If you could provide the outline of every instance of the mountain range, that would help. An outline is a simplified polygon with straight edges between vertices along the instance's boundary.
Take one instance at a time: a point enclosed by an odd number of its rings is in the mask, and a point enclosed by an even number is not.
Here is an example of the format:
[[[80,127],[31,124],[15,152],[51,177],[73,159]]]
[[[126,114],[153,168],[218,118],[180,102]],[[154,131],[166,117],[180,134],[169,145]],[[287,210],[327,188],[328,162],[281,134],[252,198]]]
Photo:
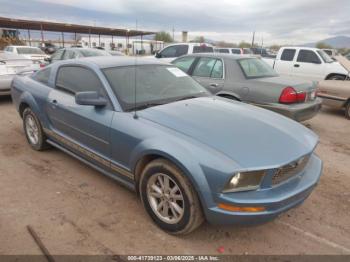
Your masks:
[[[334,48],[350,48],[350,37],[348,36],[338,36],[329,38],[316,42],[303,44],[302,46],[311,47],[315,47],[317,43],[322,42],[333,47]]]

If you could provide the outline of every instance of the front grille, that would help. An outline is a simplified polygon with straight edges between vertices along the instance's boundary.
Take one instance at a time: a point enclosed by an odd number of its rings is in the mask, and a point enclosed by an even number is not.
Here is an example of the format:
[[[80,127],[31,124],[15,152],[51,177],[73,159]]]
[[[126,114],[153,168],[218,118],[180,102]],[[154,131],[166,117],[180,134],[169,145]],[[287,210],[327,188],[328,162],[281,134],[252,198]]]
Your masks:
[[[277,185],[300,173],[302,171],[303,171],[307,164],[310,158],[310,155],[303,157],[284,166],[276,170],[276,173],[273,175],[272,180],[272,185]]]

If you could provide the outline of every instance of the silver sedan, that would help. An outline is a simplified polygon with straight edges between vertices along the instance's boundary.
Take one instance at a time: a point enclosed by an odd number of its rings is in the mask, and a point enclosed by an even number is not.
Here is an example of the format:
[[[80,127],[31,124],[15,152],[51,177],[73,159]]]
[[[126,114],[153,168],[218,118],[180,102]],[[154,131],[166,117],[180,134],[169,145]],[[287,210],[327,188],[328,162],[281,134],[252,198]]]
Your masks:
[[[24,70],[34,70],[32,71],[39,69],[40,64],[35,64],[32,60],[27,58],[20,55],[8,53],[0,53],[0,96],[3,96],[10,95],[10,89],[11,83],[13,79],[16,74],[23,71]]]
[[[221,54],[194,54],[175,59],[172,63],[191,76],[212,93],[220,96],[249,103],[280,113],[297,121],[305,121],[315,116],[321,108],[321,99],[316,97],[316,83],[295,78],[285,77],[280,76],[267,64],[262,59],[252,56]]]

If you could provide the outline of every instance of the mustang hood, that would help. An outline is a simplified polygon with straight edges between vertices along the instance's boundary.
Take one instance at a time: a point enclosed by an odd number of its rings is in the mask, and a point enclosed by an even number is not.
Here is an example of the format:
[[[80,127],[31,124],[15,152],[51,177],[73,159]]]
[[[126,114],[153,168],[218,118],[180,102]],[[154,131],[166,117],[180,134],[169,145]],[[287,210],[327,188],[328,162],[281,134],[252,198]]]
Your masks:
[[[319,138],[310,130],[296,122],[280,115],[263,109],[238,102],[231,101],[223,98],[204,97],[176,102],[164,105],[152,107],[139,112],[139,116],[143,118],[183,134],[204,144],[229,157],[243,168],[253,169],[254,168],[271,168],[286,164],[313,151]]]

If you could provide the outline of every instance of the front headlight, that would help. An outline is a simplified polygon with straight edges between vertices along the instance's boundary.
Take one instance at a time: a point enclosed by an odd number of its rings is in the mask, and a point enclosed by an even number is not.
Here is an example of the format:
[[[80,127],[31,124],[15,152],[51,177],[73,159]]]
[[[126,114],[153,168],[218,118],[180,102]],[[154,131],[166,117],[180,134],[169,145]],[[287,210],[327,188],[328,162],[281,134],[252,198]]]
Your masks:
[[[241,172],[237,173],[232,177],[224,188],[223,191],[224,193],[231,192],[245,191],[258,189],[266,173],[264,172],[266,171],[252,171],[250,172]]]

